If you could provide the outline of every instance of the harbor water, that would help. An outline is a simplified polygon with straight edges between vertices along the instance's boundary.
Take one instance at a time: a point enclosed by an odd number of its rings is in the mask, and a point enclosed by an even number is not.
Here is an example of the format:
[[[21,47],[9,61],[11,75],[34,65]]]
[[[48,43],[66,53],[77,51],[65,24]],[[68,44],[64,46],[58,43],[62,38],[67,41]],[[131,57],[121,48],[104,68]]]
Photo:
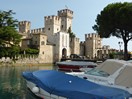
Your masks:
[[[43,70],[49,70],[53,69],[53,66],[0,66],[0,99],[40,99],[37,97],[29,91],[29,90],[26,86],[26,84],[24,78],[22,76],[22,72],[24,71],[28,71]]]

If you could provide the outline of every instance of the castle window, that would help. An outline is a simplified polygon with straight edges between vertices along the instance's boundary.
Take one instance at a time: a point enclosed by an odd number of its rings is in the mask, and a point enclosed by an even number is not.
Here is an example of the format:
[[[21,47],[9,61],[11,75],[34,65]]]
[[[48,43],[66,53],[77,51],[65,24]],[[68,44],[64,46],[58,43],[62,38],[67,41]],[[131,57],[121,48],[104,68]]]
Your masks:
[[[50,28],[47,29],[50,30]]]
[[[63,28],[63,25],[61,25],[61,28]]]
[[[37,41],[35,41],[35,44],[37,44]]]
[[[27,41],[27,45],[30,45],[30,41]]]
[[[41,45],[45,45],[45,42],[43,41],[42,40]]]
[[[41,53],[44,54],[44,51]]]

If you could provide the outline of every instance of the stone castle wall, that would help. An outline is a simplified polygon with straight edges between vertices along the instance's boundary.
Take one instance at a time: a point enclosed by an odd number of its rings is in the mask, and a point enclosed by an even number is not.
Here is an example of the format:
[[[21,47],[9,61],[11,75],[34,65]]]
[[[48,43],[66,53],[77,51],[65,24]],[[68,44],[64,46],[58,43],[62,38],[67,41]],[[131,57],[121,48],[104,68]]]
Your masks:
[[[0,60],[0,63],[4,63],[15,64],[13,63],[20,64],[34,64],[45,63],[43,64],[48,63],[55,63],[52,61],[50,61],[54,59],[50,59],[52,58],[48,56],[44,58],[43,59],[41,55],[28,55],[24,54],[26,55],[19,55],[18,58],[17,56],[15,61],[12,61],[14,60],[8,57],[4,58],[6,57],[2,57]]]
[[[78,54],[79,56],[80,52],[80,39],[75,37],[76,38],[71,38],[70,41],[71,53],[72,54]]]
[[[54,63],[54,58],[53,60],[54,56],[53,50],[54,46],[50,45],[44,45],[46,46],[41,46],[39,55],[38,59],[39,57],[39,63]]]
[[[95,33],[90,33],[92,34],[85,34],[85,56],[90,57],[88,58],[92,59],[97,57],[97,51],[101,49],[102,47],[101,39],[99,35]]]
[[[80,54],[81,56],[85,56],[85,42],[80,42]]]

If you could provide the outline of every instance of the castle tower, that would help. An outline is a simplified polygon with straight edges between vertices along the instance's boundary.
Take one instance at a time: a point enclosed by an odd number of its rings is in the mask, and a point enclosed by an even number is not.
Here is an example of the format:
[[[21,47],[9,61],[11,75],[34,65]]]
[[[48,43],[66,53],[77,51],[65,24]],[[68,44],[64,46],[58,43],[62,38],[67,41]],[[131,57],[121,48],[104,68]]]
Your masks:
[[[60,25],[61,31],[63,31],[67,32],[70,26],[72,29],[72,23],[73,15],[73,11],[72,11],[68,9],[65,9],[58,11],[58,16],[61,17],[61,27]]]
[[[30,21],[20,21],[19,24],[19,32],[22,33],[28,33],[30,30],[31,25]]]
[[[56,33],[60,31],[61,18],[58,16],[53,16],[55,15],[51,16],[45,16],[45,32],[48,38],[48,41],[50,41],[54,38],[51,37],[55,34],[53,33]]]
[[[84,55],[92,59],[97,57],[97,51],[101,49],[102,47],[101,39],[99,35],[94,33],[90,33],[92,34],[85,34],[85,49],[86,53],[85,54],[87,55]]]

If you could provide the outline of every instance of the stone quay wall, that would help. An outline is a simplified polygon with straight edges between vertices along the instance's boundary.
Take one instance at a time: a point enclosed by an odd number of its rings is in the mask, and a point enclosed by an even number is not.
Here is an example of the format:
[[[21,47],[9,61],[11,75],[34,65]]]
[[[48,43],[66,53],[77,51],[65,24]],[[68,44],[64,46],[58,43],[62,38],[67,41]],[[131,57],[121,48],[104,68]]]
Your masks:
[[[0,60],[0,65],[8,65],[6,64],[11,65],[13,65],[17,64],[18,65],[22,65],[27,64],[31,65],[35,64],[33,65],[38,64],[53,64],[48,62],[50,61],[46,62],[46,61],[41,59],[38,55],[28,55],[30,56],[26,55],[22,55],[24,56],[19,56],[15,58],[15,60],[12,59],[8,57],[2,57]]]

